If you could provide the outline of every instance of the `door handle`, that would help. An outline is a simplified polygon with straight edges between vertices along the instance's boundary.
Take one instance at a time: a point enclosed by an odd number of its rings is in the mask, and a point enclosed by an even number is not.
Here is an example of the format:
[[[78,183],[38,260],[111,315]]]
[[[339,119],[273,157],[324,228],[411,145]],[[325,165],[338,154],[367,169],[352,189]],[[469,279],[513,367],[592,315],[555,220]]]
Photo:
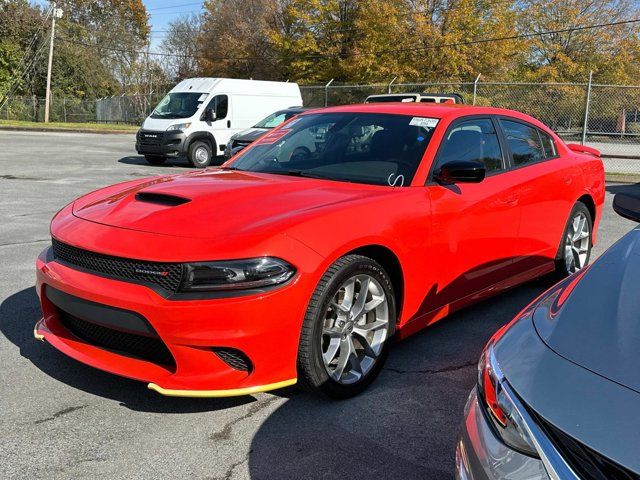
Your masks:
[[[519,200],[517,196],[512,196],[514,197],[509,197],[501,199],[499,202],[501,205],[510,206],[514,206],[518,204]]]
[[[227,122],[227,127],[230,128],[231,128],[231,123],[229,119]]]

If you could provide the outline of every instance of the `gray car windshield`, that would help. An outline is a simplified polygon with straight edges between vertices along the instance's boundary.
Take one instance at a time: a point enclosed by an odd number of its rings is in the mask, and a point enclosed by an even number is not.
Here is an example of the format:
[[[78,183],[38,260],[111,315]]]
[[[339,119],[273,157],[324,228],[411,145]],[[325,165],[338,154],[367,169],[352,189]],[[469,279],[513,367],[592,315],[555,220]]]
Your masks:
[[[409,186],[420,163],[438,120],[429,118],[389,114],[340,112],[310,114],[301,116],[282,128],[269,132],[238,157],[229,168],[246,171],[308,177],[367,184],[397,186]]]
[[[253,128],[264,128],[269,129],[274,128],[278,126],[285,121],[300,113],[299,111],[280,111],[274,113],[263,119],[259,123],[255,124]]]
[[[186,92],[174,92],[166,95],[160,102],[151,115],[151,118],[167,118],[171,119],[188,118],[192,117],[206,99],[208,95],[206,93]]]

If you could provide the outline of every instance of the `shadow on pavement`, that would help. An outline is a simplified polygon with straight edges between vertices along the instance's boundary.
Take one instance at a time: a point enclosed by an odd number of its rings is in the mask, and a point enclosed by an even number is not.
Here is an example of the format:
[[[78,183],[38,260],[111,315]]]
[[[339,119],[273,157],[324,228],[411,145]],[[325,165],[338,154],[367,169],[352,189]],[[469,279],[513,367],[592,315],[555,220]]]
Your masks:
[[[125,407],[138,411],[161,413],[190,413],[225,409],[256,401],[253,397],[241,397],[225,399],[193,399],[165,397],[148,390],[145,383],[120,377],[89,367],[66,356],[47,344],[36,340],[33,336],[33,327],[41,317],[39,301],[34,288],[32,287],[9,296],[0,306],[0,332],[20,349],[20,354],[49,376],[74,388],[99,396],[119,401]]]
[[[425,330],[395,345],[378,379],[361,395],[346,401],[337,402],[293,388],[273,393],[288,399],[261,424],[253,437],[246,460],[252,479],[347,478],[351,480],[377,478],[428,479],[448,479],[453,477],[455,445],[466,398],[476,382],[476,366],[481,350],[494,332],[510,320],[534,298],[551,285],[551,280],[546,278],[525,285],[461,311]],[[256,401],[252,396],[227,399],[190,399],[163,397],[148,391],[144,383],[126,379],[91,368],[65,356],[50,346],[36,341],[32,334],[33,325],[40,317],[40,307],[34,288],[28,288],[8,297],[0,306],[0,332],[19,348],[21,354],[47,375],[74,388],[121,402],[123,406],[138,411],[176,414],[220,410]],[[271,401],[255,403],[258,410]]]
[[[162,169],[174,167],[182,167],[186,168],[191,166],[186,159],[176,158],[178,159],[167,159],[164,164],[156,166],[151,165],[145,160],[144,156],[139,156],[129,156],[123,157],[118,160],[118,163],[121,163],[131,165],[143,166],[147,167],[151,169]]]
[[[607,184],[606,189],[607,193],[615,194],[623,192],[637,192],[640,188],[640,182],[635,184]]]
[[[159,169],[176,167],[189,168],[193,168],[186,158],[168,158],[162,165],[156,166],[151,165],[145,160],[144,156],[138,155],[140,156],[128,156],[120,158],[117,162],[130,165],[144,166],[153,169]],[[211,161],[210,166],[217,166],[222,165],[225,161],[224,157],[217,157]]]
[[[346,401],[336,402],[305,393],[294,394],[262,424],[252,441],[248,462],[252,479],[345,478],[354,479],[388,478],[415,479],[453,479],[456,442],[465,402],[476,381],[476,365],[482,349],[494,332],[552,284],[550,278],[528,284],[459,312],[427,329],[395,345],[379,378],[361,395]]]

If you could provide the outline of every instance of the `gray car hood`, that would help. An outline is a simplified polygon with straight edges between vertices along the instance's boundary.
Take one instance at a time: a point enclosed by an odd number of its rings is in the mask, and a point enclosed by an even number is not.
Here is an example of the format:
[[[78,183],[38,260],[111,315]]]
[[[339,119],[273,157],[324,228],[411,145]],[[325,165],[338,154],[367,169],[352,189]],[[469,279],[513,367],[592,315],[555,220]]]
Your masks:
[[[534,312],[533,319],[536,330],[548,347],[566,359],[612,381],[640,393],[640,228],[636,228],[612,247],[579,278],[555,301],[553,306],[543,305]]]
[[[265,128],[250,128],[237,133],[232,136],[232,140],[247,141],[251,141],[251,142],[255,140],[270,130],[271,129]]]

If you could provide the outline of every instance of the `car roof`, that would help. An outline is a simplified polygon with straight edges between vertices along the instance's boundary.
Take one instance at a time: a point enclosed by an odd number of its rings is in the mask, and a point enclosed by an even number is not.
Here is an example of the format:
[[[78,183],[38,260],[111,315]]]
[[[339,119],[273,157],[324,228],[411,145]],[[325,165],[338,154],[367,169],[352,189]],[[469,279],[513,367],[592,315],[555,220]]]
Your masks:
[[[422,103],[406,102],[408,103],[396,102],[388,102],[383,103],[375,103],[347,105],[331,107],[327,107],[320,110],[322,113],[343,112],[374,113],[399,114],[417,116],[445,119],[445,118],[460,117],[471,115],[504,115],[522,119],[538,125],[543,126],[540,122],[530,116],[517,111],[499,108],[474,106],[466,104],[444,104]]]

